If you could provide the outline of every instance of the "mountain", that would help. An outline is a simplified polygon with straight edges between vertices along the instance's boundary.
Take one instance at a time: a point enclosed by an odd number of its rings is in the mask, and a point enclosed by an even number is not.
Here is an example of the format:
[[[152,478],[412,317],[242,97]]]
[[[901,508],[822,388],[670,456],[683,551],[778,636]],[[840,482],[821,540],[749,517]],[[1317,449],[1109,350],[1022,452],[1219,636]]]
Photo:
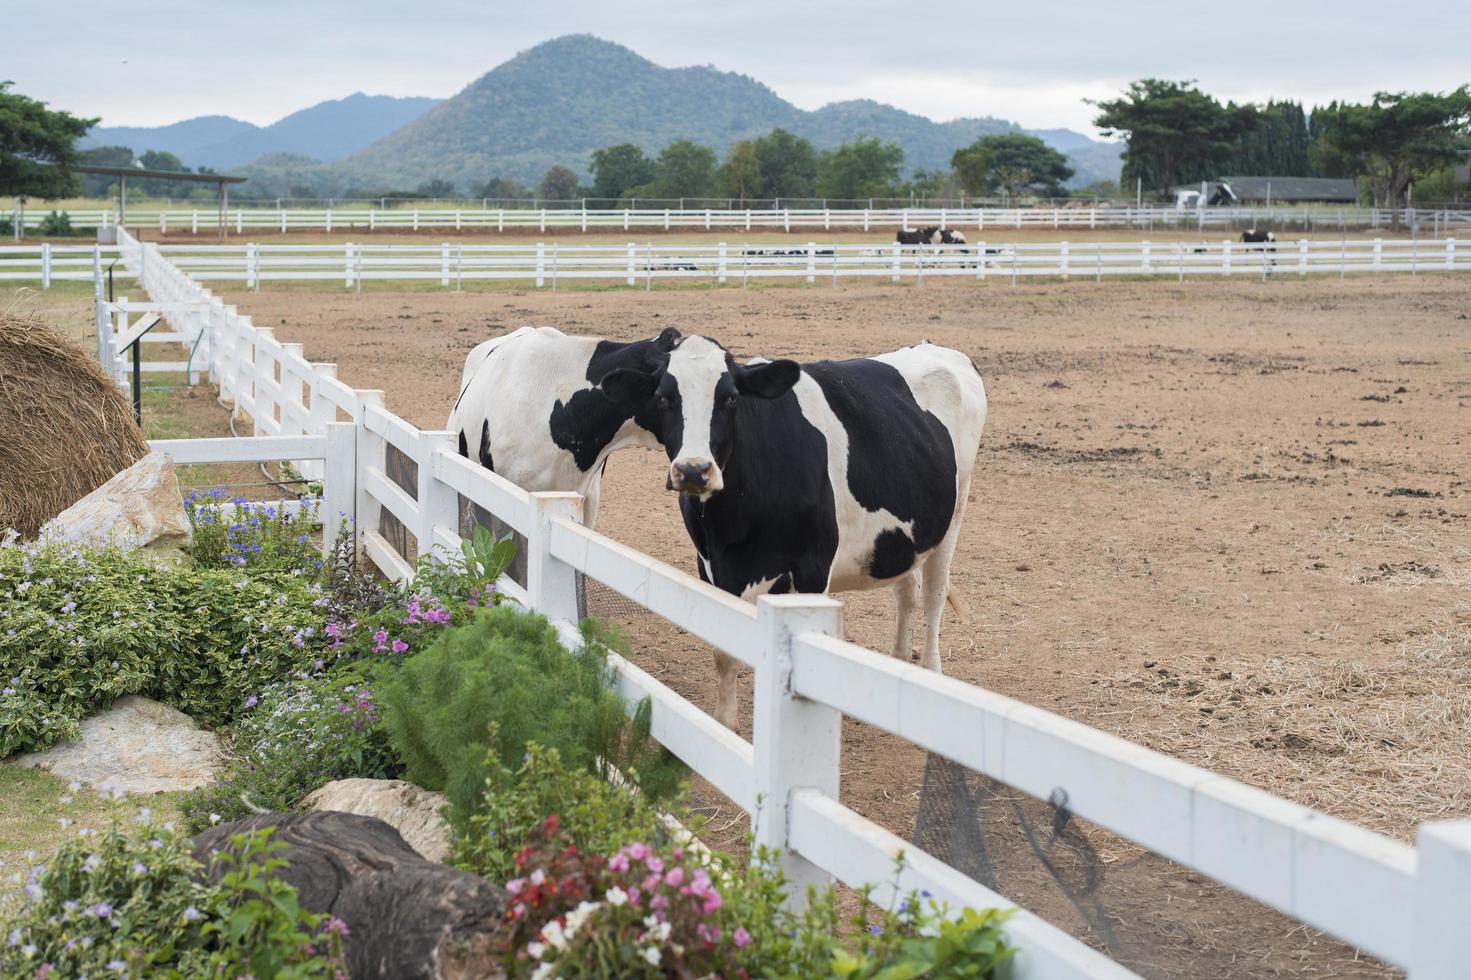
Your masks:
[[[905,169],[948,169],[951,153],[983,134],[1018,130],[1017,124],[988,116],[940,123],[872,100],[841,101],[811,112],[799,109],[753,78],[708,67],[663,68],[619,45],[587,35],[570,35],[539,44],[502,64],[417,119],[346,158],[333,169],[343,183],[411,188],[438,177],[467,189],[498,175],[534,183],[554,163],[586,172],[593,150],[628,141],[654,153],[673,140],[688,139],[725,151],[732,143],[781,126],[810,139],[822,149],[862,135],[896,141],[905,148]],[[1062,151],[1078,154],[1076,183],[1118,178],[1118,144],[1102,144],[1068,130],[1043,130],[1037,134]]]
[[[150,149],[171,151],[190,167],[207,166],[222,170],[239,167],[268,154],[289,154],[332,163],[413,121],[441,100],[419,97],[400,98],[356,93],[345,98],[318,103],[262,128],[227,116],[201,117],[159,128],[94,127],[79,146],[120,145],[131,147],[137,155]]]
[[[211,115],[198,117],[159,127],[93,127],[77,144],[79,149],[89,149],[101,146],[126,146],[139,155],[149,150],[169,151],[189,163],[189,158],[197,149],[259,130],[256,125],[223,115]]]

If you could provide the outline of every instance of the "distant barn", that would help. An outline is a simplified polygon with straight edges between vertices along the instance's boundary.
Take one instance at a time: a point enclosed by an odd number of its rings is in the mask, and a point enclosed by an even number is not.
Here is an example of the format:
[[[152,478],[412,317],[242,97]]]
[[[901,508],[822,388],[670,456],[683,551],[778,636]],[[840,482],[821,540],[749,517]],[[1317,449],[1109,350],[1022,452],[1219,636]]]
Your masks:
[[[1356,182],[1350,179],[1256,176],[1249,177],[1223,176],[1207,182],[1208,188],[1223,183],[1228,185],[1236,198],[1236,203],[1242,205],[1256,205],[1270,202],[1288,204],[1298,203],[1357,204],[1359,197]],[[1198,191],[1201,185],[1197,182],[1172,188],[1172,193]]]

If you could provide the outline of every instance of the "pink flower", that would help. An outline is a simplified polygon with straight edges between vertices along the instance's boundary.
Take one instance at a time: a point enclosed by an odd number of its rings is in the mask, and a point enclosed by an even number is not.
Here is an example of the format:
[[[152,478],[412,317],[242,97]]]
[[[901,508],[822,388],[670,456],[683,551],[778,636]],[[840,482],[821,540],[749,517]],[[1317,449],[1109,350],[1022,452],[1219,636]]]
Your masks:
[[[628,870],[629,866],[628,856],[621,851],[609,859],[607,867],[612,871],[617,872],[624,872]]]
[[[646,864],[650,871],[657,873],[662,873],[664,869],[664,865],[661,859],[656,856],[651,856],[647,859]]]
[[[641,883],[640,887],[647,891],[653,892],[658,886],[660,882],[659,876],[655,874],[650,874],[645,877]]]
[[[667,898],[660,894],[655,894],[649,904],[650,908],[656,910],[661,910],[668,906]]]
[[[625,846],[624,850],[630,857],[636,860],[643,861],[649,858],[651,852],[649,846],[638,842]]]
[[[752,939],[748,931],[743,927],[738,927],[732,935],[732,942],[736,948],[743,948],[751,943]]]
[[[394,639],[391,648],[393,653],[397,654],[401,654],[405,652],[409,649],[409,645],[400,639]]]
[[[664,883],[672,887],[678,887],[684,882],[684,870],[679,867],[675,867],[666,874],[664,878]]]
[[[514,895],[518,894],[524,887],[527,881],[523,878],[511,879],[506,884],[506,889],[509,894]]]
[[[702,912],[707,915],[712,913],[721,907],[723,903],[721,897],[718,892],[711,890],[705,899],[702,908]]]

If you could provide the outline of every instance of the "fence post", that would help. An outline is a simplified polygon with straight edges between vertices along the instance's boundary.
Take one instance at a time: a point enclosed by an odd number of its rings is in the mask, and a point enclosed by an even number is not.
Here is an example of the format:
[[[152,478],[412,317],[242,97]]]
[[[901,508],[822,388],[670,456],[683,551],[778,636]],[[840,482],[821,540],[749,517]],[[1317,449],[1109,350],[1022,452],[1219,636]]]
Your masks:
[[[1061,275],[1064,280],[1068,280],[1069,264],[1069,243],[1065,241],[1060,243],[1060,269]]]
[[[1232,249],[1232,244],[1230,240],[1223,240],[1223,274],[1227,276],[1231,275],[1232,269],[1231,261]]]
[[[559,518],[568,518],[580,524],[583,519],[583,497],[577,493],[546,492],[530,494],[536,512],[535,521],[527,536],[527,592],[532,608],[553,621],[564,620],[576,623],[580,620],[577,598],[577,573],[573,567],[552,557],[550,553],[550,537],[553,521]]]
[[[807,248],[807,275],[806,280],[809,285],[815,282],[815,242],[809,242]]]
[[[1417,864],[1414,897],[1414,939],[1408,973],[1410,980],[1448,980],[1465,976],[1467,962],[1471,962],[1471,931],[1466,928],[1467,909],[1471,906],[1471,820],[1430,822],[1420,826],[1416,840]]]
[[[901,257],[900,245],[896,242],[891,245],[892,252],[891,269],[891,281],[896,283],[900,281]]]
[[[332,221],[333,213],[330,208],[324,213],[324,231],[329,234],[332,230]]]
[[[627,277],[626,281],[628,286],[636,286],[635,271],[636,244],[630,241],[627,245]]]
[[[412,212],[412,227],[414,231],[419,231],[419,209],[415,208]]]
[[[457,433],[450,431],[422,431],[419,445],[421,452],[417,462],[417,482],[416,493],[419,512],[420,525],[415,531],[418,542],[418,553],[420,557],[432,554],[436,542],[435,527],[442,526],[458,534],[459,522],[459,500],[457,492],[434,476],[434,460],[440,451],[455,454]]]
[[[542,288],[544,284],[544,270],[545,248],[544,243],[538,242],[536,246],[535,261],[535,284],[536,288]]]
[[[246,247],[246,289],[258,289],[257,271],[258,253],[258,245],[254,243],[248,243]]]
[[[357,488],[356,441],[355,426],[350,422],[330,422],[322,428],[326,443],[325,458],[323,462],[323,490],[319,513],[322,521],[322,536],[324,557],[330,558],[335,548],[336,540],[345,522],[350,532],[355,521]]]
[[[1308,241],[1305,239],[1299,239],[1299,275],[1304,277],[1307,273],[1308,265]]]
[[[1374,272],[1381,272],[1382,254],[1382,239],[1376,237],[1373,242],[1373,250],[1372,267]]]
[[[51,244],[47,242],[43,242],[41,246],[41,278],[43,290],[49,289],[51,280]]]
[[[727,244],[721,241],[718,245],[718,282],[722,285],[726,283],[727,275]]]
[[[351,289],[353,282],[353,252],[354,248],[353,243],[349,242],[345,244],[345,268],[344,289]]]
[[[1151,243],[1147,240],[1141,241],[1141,271],[1147,275],[1152,273],[1151,258]]]
[[[829,597],[812,595],[765,595],[757,600],[757,629],[765,639],[764,659],[755,666],[753,741],[757,810],[753,815],[754,844],[781,851],[775,860],[791,885],[789,902],[800,907],[805,901],[807,886],[825,887],[831,880],[828,874],[788,848],[790,813],[793,795],[800,790],[816,791],[835,800],[839,798],[842,716],[838,710],[794,695],[791,689],[795,638],[803,632],[842,636],[842,603]]]
[[[1446,256],[1445,263],[1445,268],[1451,270],[1455,268],[1455,259],[1456,239],[1452,237],[1447,239],[1445,247]]]
[[[366,410],[370,407],[382,408],[385,404],[382,390],[356,390],[357,410],[354,420],[356,473],[361,474],[368,465],[385,471],[385,440],[366,427]],[[353,511],[355,524],[351,533],[355,538],[354,551],[361,555],[363,532],[378,529],[382,507],[367,491],[364,480],[355,480],[354,503]]]
[[[788,208],[783,210],[784,232],[790,232],[790,208]]]
[[[449,283],[450,243],[441,243],[441,278],[440,283],[442,287],[448,287]]]

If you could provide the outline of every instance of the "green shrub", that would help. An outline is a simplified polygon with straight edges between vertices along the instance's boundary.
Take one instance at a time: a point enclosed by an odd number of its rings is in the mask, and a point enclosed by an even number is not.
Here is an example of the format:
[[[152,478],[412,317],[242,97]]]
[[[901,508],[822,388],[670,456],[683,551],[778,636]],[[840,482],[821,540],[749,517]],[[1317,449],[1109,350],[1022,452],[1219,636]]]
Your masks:
[[[455,864],[501,884],[515,875],[517,855],[549,816],[558,815],[564,834],[585,853],[610,854],[630,840],[655,840],[667,835],[658,811],[642,794],[633,794],[585,768],[568,768],[557,751],[530,743],[520,768],[514,772],[500,763],[493,750],[488,754],[482,800],[455,838]]]
[[[213,783],[188,793],[181,806],[190,828],[198,831],[218,820],[232,820],[258,810],[289,810],[324,783],[345,778],[389,778],[397,775],[400,767],[379,722],[377,707],[369,686],[352,676],[288,681],[268,688],[243,716],[236,734],[232,758]]]
[[[38,227],[39,234],[44,237],[68,236],[72,234],[72,228],[69,215],[63,211],[53,210],[43,217]]]
[[[334,977],[342,968],[341,937],[346,931],[339,921],[301,911],[294,888],[270,876],[285,863],[271,854],[282,846],[269,839],[270,830],[231,837],[231,846],[217,854],[219,884],[210,884],[189,851],[189,840],[164,827],[149,826],[130,836],[115,829],[81,836],[62,846],[46,864],[31,868],[21,897],[4,908],[4,942],[0,946],[0,976],[68,977],[105,976],[182,978],[254,976],[264,978]]]
[[[656,799],[674,791],[683,770],[647,737],[647,710],[638,725],[626,718],[621,698],[613,691],[604,646],[589,639],[577,653],[567,650],[545,618],[505,606],[478,613],[470,624],[442,634],[427,650],[382,673],[378,688],[387,730],[412,782],[445,792],[451,803],[451,821],[463,823],[480,803],[487,774],[487,751],[504,760],[521,759],[531,741],[558,751],[567,766],[594,770],[603,762],[638,773],[639,785]]]
[[[0,756],[41,748],[76,733],[78,719],[126,694],[142,694],[172,705],[210,726],[231,722],[254,692],[311,662],[309,643],[321,631],[320,588],[301,577],[275,571],[248,575],[233,571],[161,566],[145,556],[113,549],[95,550],[27,546],[0,549]]]
[[[230,517],[221,508],[226,491],[214,489],[192,492],[185,497],[184,506],[193,532],[189,555],[197,568],[244,568],[254,572],[267,570],[308,573],[314,577],[323,566],[320,550],[314,539],[314,526],[320,502],[314,499],[304,500],[298,515],[277,504],[247,502],[237,496],[228,502],[239,510]]]

